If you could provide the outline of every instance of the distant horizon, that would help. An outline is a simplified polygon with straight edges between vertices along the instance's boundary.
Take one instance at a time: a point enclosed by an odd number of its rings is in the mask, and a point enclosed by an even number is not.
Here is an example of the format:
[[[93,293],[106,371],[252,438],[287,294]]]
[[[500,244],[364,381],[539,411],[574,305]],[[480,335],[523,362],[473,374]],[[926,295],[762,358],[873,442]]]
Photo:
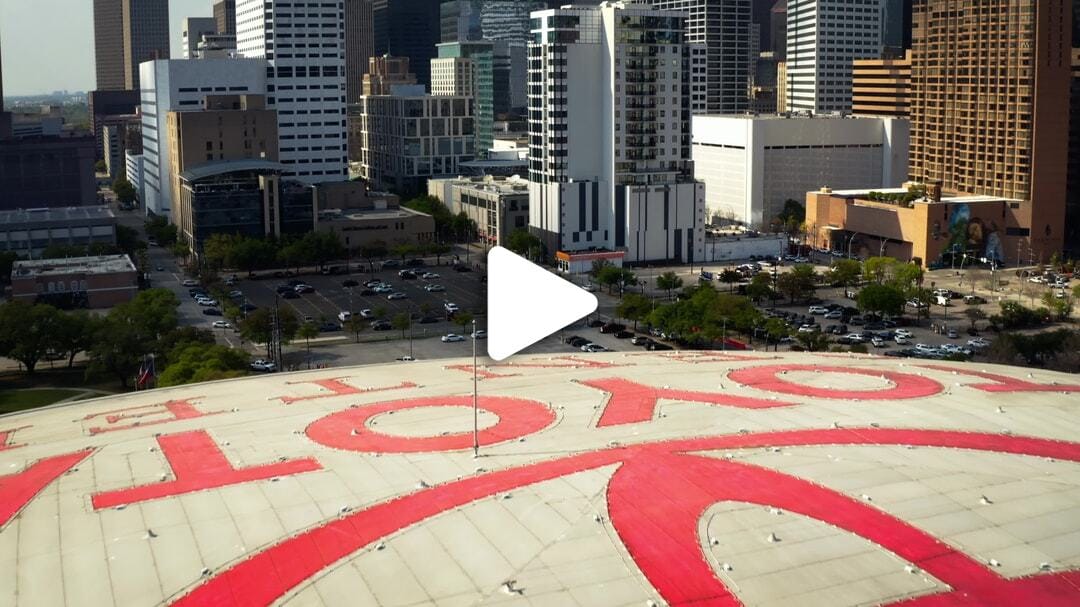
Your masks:
[[[93,6],[91,0],[0,0],[0,45],[2,49],[4,98],[11,98],[50,95],[57,91],[86,92],[97,90],[94,57]],[[182,55],[180,35],[182,20],[186,17],[211,17],[213,0],[169,0],[170,16],[170,53],[175,59]],[[20,61],[24,57],[33,57],[32,61]]]

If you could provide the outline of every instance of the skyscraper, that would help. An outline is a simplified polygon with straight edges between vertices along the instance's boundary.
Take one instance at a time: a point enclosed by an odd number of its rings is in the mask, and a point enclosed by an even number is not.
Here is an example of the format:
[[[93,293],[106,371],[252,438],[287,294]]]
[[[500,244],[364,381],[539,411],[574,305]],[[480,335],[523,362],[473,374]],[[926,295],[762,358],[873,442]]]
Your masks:
[[[345,14],[342,3],[334,0],[308,1],[306,11],[295,10],[285,2],[268,7],[262,0],[238,0],[237,5],[237,50],[241,57],[266,59],[269,63],[267,83],[269,91],[267,107],[278,111],[281,162],[290,168],[285,175],[306,183],[343,180],[348,176],[346,105]],[[310,41],[315,34],[319,39],[318,45]]]
[[[217,24],[214,18],[195,18],[189,17],[183,19],[182,23],[181,38],[182,58],[187,59],[192,58],[204,34],[215,34],[217,30]]]
[[[124,54],[125,88],[129,90],[140,90],[139,65],[146,61],[170,58],[169,23],[169,13],[168,0],[123,0],[124,32]]]
[[[852,106],[852,61],[858,59],[875,59],[880,57],[883,49],[884,0],[863,0],[855,4],[848,0],[789,0],[786,7],[788,12],[786,60],[787,66],[787,110],[820,113],[850,111]]]
[[[529,132],[530,228],[565,269],[580,267],[594,259],[639,263],[666,260],[684,262],[702,259],[705,217],[704,185],[695,181],[691,153],[689,62],[684,13],[631,4],[609,4],[598,7],[575,6],[532,13],[537,43],[529,45]]]
[[[362,93],[362,80],[370,59],[374,54],[374,35],[373,8],[371,0],[346,0],[345,7],[345,52],[347,103],[357,103]]]
[[[744,113],[748,107],[749,76],[753,58],[757,57],[757,48],[751,48],[751,0],[651,0],[653,8],[684,11],[688,16],[686,23],[686,43],[704,45],[707,53],[706,78],[707,99],[705,113]]]
[[[940,183],[945,190],[1015,199],[1000,217],[985,218],[979,234],[988,238],[994,224],[1000,228],[1006,257],[1016,256],[1022,261],[1043,260],[1062,249],[1065,215],[1071,44],[1071,0],[990,0],[974,3],[961,0],[919,0],[915,3],[912,72],[912,119],[911,174],[914,179]]]
[[[416,75],[419,83],[426,86],[430,84],[430,60],[436,56],[436,44],[440,41],[441,33],[439,0],[373,0],[375,43],[375,55],[388,55],[409,57],[411,68]]]
[[[236,31],[236,4],[235,0],[214,0],[213,11],[217,29],[217,33],[235,35]]]
[[[168,0],[94,0],[94,29],[97,90],[139,90],[139,64],[145,61],[169,58],[169,19]]]

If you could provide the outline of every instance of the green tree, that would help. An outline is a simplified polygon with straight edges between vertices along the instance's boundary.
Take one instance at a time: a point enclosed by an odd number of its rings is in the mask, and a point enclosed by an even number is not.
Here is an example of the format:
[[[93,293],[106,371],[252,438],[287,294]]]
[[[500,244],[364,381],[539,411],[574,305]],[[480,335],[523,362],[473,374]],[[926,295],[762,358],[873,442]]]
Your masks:
[[[648,298],[642,295],[636,294],[629,294],[620,301],[616,313],[619,317],[624,318],[633,322],[635,331],[637,330],[639,322],[645,320],[651,312],[653,308],[653,302]]]
[[[1009,301],[1003,301],[1000,305],[1001,310],[998,314],[991,317],[991,322],[995,325],[1007,330],[1022,329],[1036,327],[1042,324],[1045,319],[1036,310],[1032,310],[1024,306],[1017,302]]]
[[[149,239],[156,240],[159,245],[163,247],[170,247],[177,242],[178,234],[176,226],[169,223],[165,217],[158,216],[148,219],[144,224],[144,229]]]
[[[147,243],[139,238],[139,233],[136,229],[121,225],[116,225],[116,232],[117,246],[119,250],[135,259],[137,252],[147,248]]]
[[[892,274],[893,267],[896,265],[896,259],[889,257],[871,257],[863,264],[864,279],[868,282],[873,282],[879,284],[883,284]]]
[[[610,264],[602,267],[595,277],[595,281],[600,285],[608,288],[608,292],[611,293],[616,285],[621,283],[623,276],[622,269]]]
[[[417,249],[416,245],[408,243],[402,242],[392,246],[390,249],[390,253],[393,257],[397,257],[404,261],[407,257],[416,253]]]
[[[742,280],[742,275],[738,272],[732,269],[725,269],[720,273],[719,278],[720,281],[729,285],[729,291],[734,292],[734,285]]]
[[[261,308],[250,313],[246,319],[240,323],[240,333],[245,340],[266,345],[267,358],[272,357],[271,344],[274,329],[273,314],[269,309]],[[292,308],[284,306],[279,306],[277,315],[278,319],[278,328],[282,343],[289,343],[295,338],[301,324]]]
[[[207,346],[196,344],[188,344],[175,352],[170,358],[169,363],[158,378],[158,386],[163,387],[174,386],[241,377],[249,373],[248,354],[242,350],[216,345]]]
[[[759,304],[765,300],[774,298],[775,294],[772,288],[771,277],[769,274],[760,273],[753,276],[746,288],[746,295],[753,301]]]
[[[319,336],[320,333],[319,328],[314,322],[305,322],[299,326],[296,333],[296,337],[304,340],[309,359],[310,359],[310,340]]]
[[[264,239],[250,238],[237,238],[227,250],[225,260],[226,265],[239,271],[251,273],[256,270],[267,268],[271,266],[276,256],[277,248],[274,243]]]
[[[889,284],[901,290],[906,295],[910,295],[913,291],[922,285],[924,278],[924,270],[919,265],[912,263],[895,262],[891,268],[892,277]]]
[[[18,254],[12,251],[0,251],[0,284],[5,284],[10,283],[11,276],[13,269],[14,263],[20,259]]]
[[[607,268],[615,266],[610,261],[603,259],[599,259],[592,262],[589,274],[590,278],[594,281],[598,281],[600,274]]]
[[[787,324],[782,320],[778,318],[770,318],[765,321],[764,327],[769,339],[774,345],[774,350],[778,350],[780,340],[785,337],[789,336],[790,330]]]
[[[527,258],[533,260],[538,258],[542,249],[542,242],[539,238],[524,228],[520,228],[515,230],[509,235],[507,243],[507,248],[514,252]]]
[[[859,261],[850,259],[837,259],[832,262],[828,275],[828,279],[831,284],[843,287],[846,293],[848,287],[856,283],[862,275],[862,265]]]
[[[368,325],[367,320],[358,315],[352,315],[344,324],[344,329],[354,334],[356,343],[359,343],[360,334],[367,328]]]
[[[374,261],[387,257],[388,252],[387,244],[383,241],[374,241],[360,246],[357,251],[359,255],[369,266],[371,272],[375,272]]]
[[[222,233],[216,233],[211,235],[203,242],[202,255],[202,259],[213,268],[220,270],[225,267],[232,254],[234,247],[238,241],[238,237],[234,235]]]
[[[412,321],[410,315],[404,312],[402,312],[395,315],[391,320],[391,324],[394,329],[401,331],[401,337],[404,339],[406,331],[412,327]]]
[[[453,322],[461,327],[462,332],[465,332],[467,327],[471,325],[474,319],[473,315],[467,312],[457,312],[454,317]]]
[[[978,307],[973,306],[968,308],[964,312],[965,316],[969,319],[971,328],[974,330],[978,321],[986,319],[987,316],[985,312]]]
[[[72,368],[74,359],[79,353],[87,351],[93,346],[98,326],[101,322],[99,318],[81,310],[76,312],[62,313],[58,316],[55,337],[54,350],[60,353],[65,353],[68,358],[68,368]]]
[[[670,300],[672,291],[677,290],[683,287],[683,281],[676,273],[668,271],[662,274],[657,277],[656,282],[657,288],[666,291],[669,300]]]
[[[385,319],[388,312],[386,306],[379,305],[374,308],[373,312],[376,319]]]
[[[904,294],[899,290],[890,286],[878,284],[870,284],[860,290],[857,302],[860,311],[892,316],[902,315],[905,303]]]
[[[107,172],[108,168],[106,163],[104,159],[98,160],[95,164],[95,173],[102,174]]]
[[[1074,305],[1074,301],[1070,293],[1065,292],[1065,296],[1060,298],[1053,291],[1049,291],[1043,294],[1042,300],[1043,304],[1051,313],[1057,321],[1066,321],[1071,317]]]
[[[823,333],[815,331],[811,333],[797,333],[795,339],[807,352],[823,352],[828,351],[830,343],[828,336]]]
[[[134,202],[136,197],[136,191],[133,185],[124,177],[118,177],[112,185],[112,189],[120,203],[125,204],[130,204]]]
[[[47,351],[57,345],[60,330],[61,314],[56,308],[43,304],[32,304],[15,299],[0,306],[0,356],[17,360],[25,367],[28,374],[33,376],[37,364],[45,355]]]
[[[793,267],[789,272],[783,273],[777,278],[777,290],[793,303],[797,300],[806,300],[813,296],[816,286],[816,273],[812,265],[801,264]]]
[[[135,325],[114,318],[111,314],[99,326],[92,346],[89,352],[90,360],[87,370],[87,375],[102,373],[107,373],[115,376],[123,388],[127,388],[129,380],[135,376],[144,357],[152,351],[151,346]]]

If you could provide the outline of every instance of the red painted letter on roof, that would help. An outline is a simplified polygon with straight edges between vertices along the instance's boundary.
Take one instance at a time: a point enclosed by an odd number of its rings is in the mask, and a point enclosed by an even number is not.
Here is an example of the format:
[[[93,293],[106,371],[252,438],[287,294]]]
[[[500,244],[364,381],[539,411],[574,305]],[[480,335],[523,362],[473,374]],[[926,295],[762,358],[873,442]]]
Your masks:
[[[286,396],[275,397],[287,405],[298,402],[343,396],[402,389],[413,388],[417,385],[410,382],[403,382],[397,385],[381,388],[359,388],[345,383],[341,377],[318,380],[313,380],[297,382],[289,382],[287,385],[313,384],[328,391],[313,395],[300,397]]]
[[[31,426],[23,426],[5,430],[0,430],[0,451],[15,449],[26,445],[23,444],[15,444],[13,441],[13,434],[19,430],[28,428]]]
[[[919,375],[852,367],[834,367],[814,365],[767,365],[734,370],[728,374],[729,378],[746,386],[770,392],[815,398],[849,400],[855,399],[872,400],[897,400],[922,398],[939,394],[944,390],[939,382]],[[814,386],[782,377],[790,372],[819,373],[873,377],[889,382],[892,386],[881,389],[863,389],[853,390]]]
[[[318,470],[322,468],[314,458],[305,458],[271,464],[259,465],[243,468],[233,468],[206,431],[193,431],[184,433],[158,437],[158,443],[175,476],[175,480],[149,484],[120,490],[97,493],[92,496],[94,508],[99,509],[157,499],[213,488]]]
[[[601,427],[652,421],[659,400],[664,399],[754,409],[794,406],[792,403],[744,397],[720,392],[700,392],[654,387],[636,383],[622,378],[612,378],[582,381],[581,384],[611,394],[596,426]]]
[[[86,416],[83,420],[89,420],[104,416],[107,426],[103,427],[95,426],[89,429],[90,434],[96,434],[162,424],[223,413],[224,411],[203,412],[198,410],[194,403],[198,398],[181,399],[162,403],[138,406],[99,413]],[[127,420],[135,420],[130,423],[114,425]],[[145,422],[143,418],[151,418]]]
[[[66,472],[92,453],[92,449],[43,459],[30,465],[21,472],[0,477],[0,529],[4,526],[32,499],[46,486],[62,474]]]
[[[1052,392],[1080,392],[1080,384],[1043,384],[1025,381],[1006,376],[983,372],[978,372],[963,368],[938,365],[920,365],[924,368],[985,379],[994,383],[983,383],[969,384],[971,388],[985,392],[994,393]]]

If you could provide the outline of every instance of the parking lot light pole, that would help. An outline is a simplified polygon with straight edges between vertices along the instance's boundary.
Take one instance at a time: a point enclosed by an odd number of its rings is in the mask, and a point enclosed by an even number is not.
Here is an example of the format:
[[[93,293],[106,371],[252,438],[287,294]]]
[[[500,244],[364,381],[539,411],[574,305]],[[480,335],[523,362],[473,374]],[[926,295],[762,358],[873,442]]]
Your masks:
[[[474,340],[473,338],[473,408],[474,417],[473,440],[473,444],[474,458],[479,458],[478,426],[478,378],[477,355],[477,340],[475,338],[477,327],[477,323],[474,318],[472,321]]]

